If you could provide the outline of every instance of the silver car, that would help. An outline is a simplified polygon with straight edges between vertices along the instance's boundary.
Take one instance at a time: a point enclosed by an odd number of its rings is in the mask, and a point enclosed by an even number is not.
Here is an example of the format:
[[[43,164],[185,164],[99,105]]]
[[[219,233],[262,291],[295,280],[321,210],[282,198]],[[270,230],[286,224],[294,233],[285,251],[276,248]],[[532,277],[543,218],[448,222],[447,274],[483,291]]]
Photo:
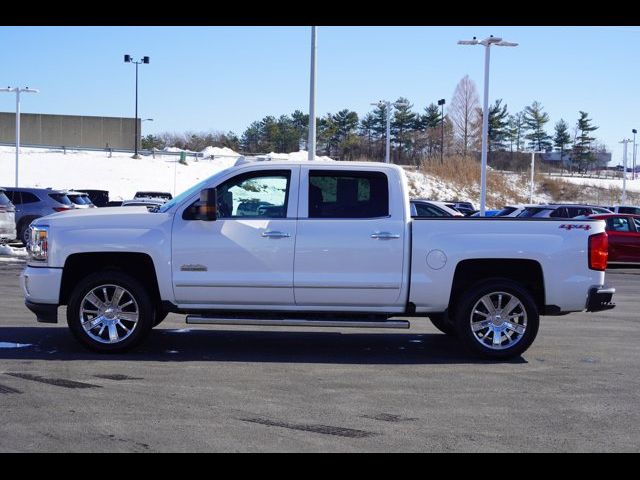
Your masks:
[[[0,188],[0,243],[15,239],[17,235],[16,231],[15,214],[15,208],[5,193],[4,189]]]

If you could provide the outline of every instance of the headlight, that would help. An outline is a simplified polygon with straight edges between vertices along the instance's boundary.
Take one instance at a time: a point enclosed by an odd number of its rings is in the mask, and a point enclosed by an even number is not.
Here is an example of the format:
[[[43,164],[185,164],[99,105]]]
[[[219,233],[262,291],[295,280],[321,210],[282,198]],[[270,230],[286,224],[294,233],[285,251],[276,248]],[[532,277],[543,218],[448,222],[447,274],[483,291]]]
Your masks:
[[[29,261],[46,262],[48,257],[48,250],[49,228],[48,226],[30,226],[30,235],[27,247]]]

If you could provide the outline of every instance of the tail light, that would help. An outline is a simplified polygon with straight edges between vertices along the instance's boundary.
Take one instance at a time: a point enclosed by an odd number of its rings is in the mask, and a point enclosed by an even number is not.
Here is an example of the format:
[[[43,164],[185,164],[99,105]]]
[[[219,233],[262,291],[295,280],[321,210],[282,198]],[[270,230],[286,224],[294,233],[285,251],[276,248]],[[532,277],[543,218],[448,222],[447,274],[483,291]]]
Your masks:
[[[589,253],[589,269],[596,270],[602,271],[606,270],[608,255],[608,236],[605,231],[601,233],[589,236],[589,243],[588,247]]]
[[[54,207],[53,210],[55,210],[57,212],[62,212],[70,210],[72,210],[72,208],[68,207]]]

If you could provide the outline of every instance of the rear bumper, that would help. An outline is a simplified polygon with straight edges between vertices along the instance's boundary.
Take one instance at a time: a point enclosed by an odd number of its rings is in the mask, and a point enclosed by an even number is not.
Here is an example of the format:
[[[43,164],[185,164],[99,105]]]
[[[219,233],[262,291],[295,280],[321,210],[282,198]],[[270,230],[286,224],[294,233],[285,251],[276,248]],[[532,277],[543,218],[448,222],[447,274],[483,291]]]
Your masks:
[[[44,304],[34,303],[27,300],[26,299],[25,304],[28,309],[35,314],[38,322],[45,323],[57,323],[57,313],[58,305],[52,304]]]
[[[592,287],[589,291],[586,308],[588,312],[594,312],[611,309],[615,307],[615,303],[612,303],[612,298],[615,293],[615,288],[603,286],[596,287]]]

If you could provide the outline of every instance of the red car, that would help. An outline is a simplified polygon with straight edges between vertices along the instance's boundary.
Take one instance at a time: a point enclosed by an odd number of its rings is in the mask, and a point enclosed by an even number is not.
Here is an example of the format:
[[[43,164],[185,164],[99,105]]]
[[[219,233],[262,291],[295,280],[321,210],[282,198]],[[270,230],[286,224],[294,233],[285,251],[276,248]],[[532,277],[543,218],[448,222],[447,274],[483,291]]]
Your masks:
[[[614,214],[603,214],[591,215],[590,218],[601,219],[606,221],[606,231],[608,235],[609,253],[608,262],[640,262],[640,215],[624,214]]]

